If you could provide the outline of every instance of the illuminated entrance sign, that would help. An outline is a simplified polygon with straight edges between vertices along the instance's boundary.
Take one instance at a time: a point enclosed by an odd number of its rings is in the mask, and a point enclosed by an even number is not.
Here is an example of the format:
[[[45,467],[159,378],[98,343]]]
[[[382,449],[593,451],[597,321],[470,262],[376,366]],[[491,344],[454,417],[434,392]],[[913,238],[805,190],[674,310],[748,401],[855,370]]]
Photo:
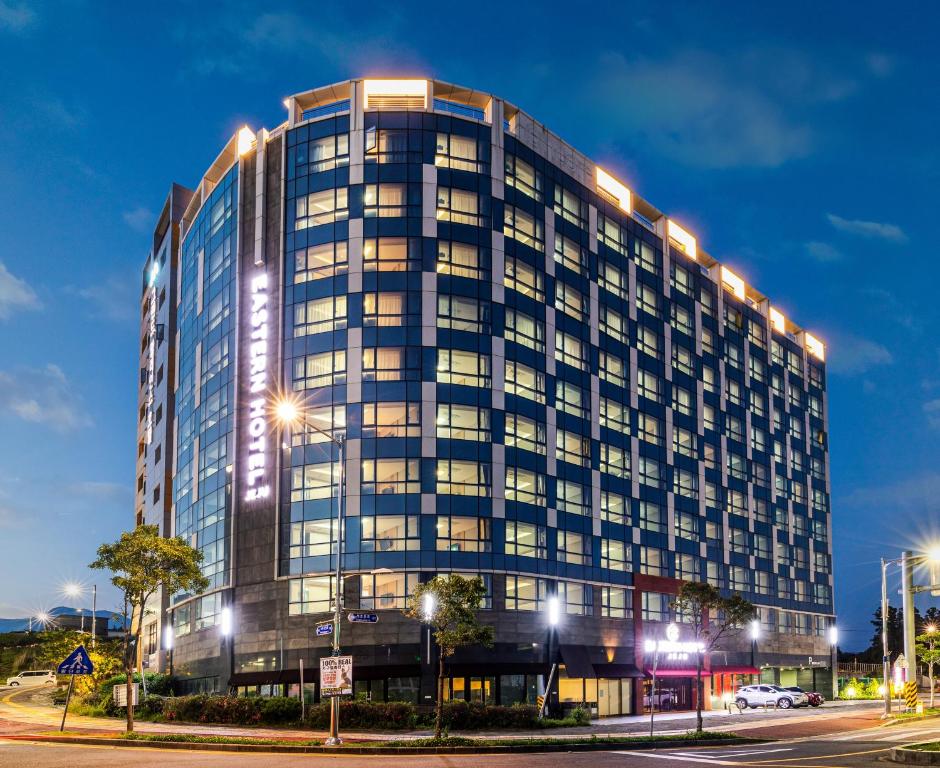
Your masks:
[[[658,640],[645,640],[644,649],[647,653],[654,653],[667,660],[686,661],[693,654],[702,654],[705,650],[704,642],[696,641],[678,641],[679,631],[677,624],[669,624],[666,630],[666,638]]]
[[[247,346],[249,373],[249,410],[246,476],[247,491],[244,497],[247,502],[268,497],[270,493],[266,461],[267,456],[266,445],[267,430],[268,346],[269,316],[268,307],[268,274],[262,273],[251,279],[249,286],[249,330]]]

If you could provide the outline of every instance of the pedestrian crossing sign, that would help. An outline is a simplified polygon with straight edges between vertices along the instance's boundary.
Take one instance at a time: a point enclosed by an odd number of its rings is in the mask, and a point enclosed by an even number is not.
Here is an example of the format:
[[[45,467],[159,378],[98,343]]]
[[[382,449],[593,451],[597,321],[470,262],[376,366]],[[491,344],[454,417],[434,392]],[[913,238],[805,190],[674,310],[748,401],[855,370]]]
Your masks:
[[[57,667],[57,674],[83,675],[93,674],[94,666],[90,659],[86,650],[83,645],[80,645]]]

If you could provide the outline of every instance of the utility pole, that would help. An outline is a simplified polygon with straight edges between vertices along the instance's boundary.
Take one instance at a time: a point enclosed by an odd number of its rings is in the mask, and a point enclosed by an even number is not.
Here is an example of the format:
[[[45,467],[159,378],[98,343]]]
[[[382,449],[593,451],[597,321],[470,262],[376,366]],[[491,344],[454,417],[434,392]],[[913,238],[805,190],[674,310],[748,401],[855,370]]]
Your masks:
[[[915,620],[914,597],[913,568],[914,564],[913,553],[909,551],[904,551],[901,559],[902,579],[903,633],[904,654],[908,664],[908,680],[917,683],[917,671],[915,641]]]
[[[881,559],[882,593],[881,609],[882,629],[883,671],[884,705],[883,718],[891,717],[890,671],[890,659],[888,643],[888,609],[887,570],[888,562],[883,558]]]

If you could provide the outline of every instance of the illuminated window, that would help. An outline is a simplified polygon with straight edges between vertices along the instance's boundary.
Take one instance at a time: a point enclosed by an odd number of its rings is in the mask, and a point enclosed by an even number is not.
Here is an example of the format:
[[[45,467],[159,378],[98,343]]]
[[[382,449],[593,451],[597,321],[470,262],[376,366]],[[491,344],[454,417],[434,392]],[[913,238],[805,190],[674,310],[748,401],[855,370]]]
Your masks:
[[[537,202],[543,202],[543,180],[541,172],[536,170],[530,164],[511,154],[507,153],[505,157],[505,186],[513,187]]]
[[[341,133],[334,135],[299,143],[295,148],[289,149],[289,163],[291,156],[296,166],[298,175],[311,174],[330,170],[348,165],[349,161],[349,133]]]
[[[569,431],[557,429],[556,458],[560,461],[564,461],[579,466],[590,466],[591,460],[591,443],[590,438]]]
[[[507,501],[513,501],[546,507],[546,482],[545,475],[529,470],[510,466],[506,466],[506,477],[505,492]]]
[[[601,491],[601,520],[623,525],[631,523],[631,514],[629,501],[623,495],[604,490]]]
[[[346,350],[334,350],[294,359],[292,367],[292,386],[294,390],[301,390],[346,383]]]
[[[400,381],[417,380],[420,376],[420,349],[409,347],[371,347],[362,349],[362,381]]]
[[[602,587],[602,616],[610,618],[621,619],[632,617],[632,592],[624,588],[614,587]]]
[[[415,147],[409,152],[409,142],[408,131],[403,129],[386,129],[378,130],[373,126],[366,129],[364,133],[365,162],[376,162],[381,164],[394,163],[421,162],[421,154],[420,147]]]
[[[591,560],[590,547],[590,539],[586,543],[584,535],[572,531],[560,530],[557,533],[557,555],[558,561],[576,565],[589,565]]]
[[[627,435],[631,434],[631,423],[630,410],[628,406],[615,400],[605,397],[601,397],[599,402],[600,410],[600,415],[599,422],[601,427],[605,427],[613,430],[619,433]]]
[[[309,520],[291,524],[290,533],[290,558],[329,556],[335,551],[336,535],[338,528],[337,519]]]
[[[627,271],[620,269],[604,258],[599,261],[599,268],[598,283],[600,287],[605,289],[617,296],[625,300],[629,300],[629,275]]]
[[[490,425],[490,409],[475,406],[444,403],[437,403],[437,437],[462,440],[471,440],[481,442],[489,442],[491,438]]]
[[[511,341],[541,352],[545,352],[545,327],[544,322],[518,310],[507,307],[505,311],[505,324],[504,339]]]
[[[486,497],[490,495],[490,467],[487,463],[466,460],[446,459],[437,459],[437,493],[464,496],[473,496]]]
[[[376,573],[374,574],[361,574],[360,579],[360,608],[366,610],[395,609],[405,609],[407,599],[419,582],[419,575],[415,573]]]
[[[363,327],[380,326],[401,326],[406,324],[407,293],[401,292],[382,291],[384,292],[367,292],[363,294]]]
[[[322,462],[314,464],[309,464],[291,469],[291,502],[297,502],[330,498],[337,495],[339,480],[340,468],[338,462]]]
[[[587,270],[587,251],[573,240],[556,232],[554,244],[554,261],[579,274],[586,274]]]
[[[436,547],[438,551],[463,552],[489,552],[491,548],[490,522],[488,518],[451,516],[447,517],[438,516],[436,520]]]
[[[620,313],[605,305],[601,305],[600,309],[599,326],[599,330],[619,342],[623,343],[626,339],[626,333],[628,329],[628,319]]]
[[[544,404],[545,400],[545,374],[521,363],[506,359],[505,368],[505,392],[516,395]]]
[[[599,378],[621,387],[627,387],[627,377],[626,379],[627,367],[623,359],[613,354],[601,351],[599,357]]]
[[[479,161],[477,139],[453,134],[439,132],[437,136],[435,158],[435,166],[473,172],[483,172],[485,164]]]
[[[584,389],[559,378],[556,381],[556,389],[555,406],[557,410],[582,418],[588,418],[590,406],[588,393]]]
[[[363,271],[408,271],[420,270],[421,262],[420,242],[417,238],[386,237],[375,239],[366,239],[363,243]]]
[[[445,294],[438,294],[437,327],[453,330],[466,331],[477,333],[488,333],[490,325],[490,305],[488,301],[470,297]]]
[[[590,362],[589,345],[572,335],[556,329],[556,340],[555,359],[580,370],[589,370]]]
[[[377,217],[402,217],[408,215],[408,206],[409,200],[408,185],[403,183],[364,184],[363,200],[364,206],[364,217],[368,218]]]
[[[451,384],[488,388],[491,384],[490,359],[488,355],[460,350],[438,349],[437,376],[438,383]]]
[[[347,301],[346,296],[328,296],[323,298],[306,301],[294,305],[294,336],[312,335],[346,328],[347,318]]]
[[[588,298],[580,292],[567,284],[559,280],[556,285],[555,307],[560,311],[582,322],[586,319],[589,309]]]
[[[544,610],[548,595],[548,582],[544,579],[526,576],[506,575],[506,610],[512,610],[529,611]]]
[[[362,515],[360,519],[362,552],[392,552],[415,551],[420,550],[419,519],[417,515]]]
[[[296,199],[295,229],[298,230],[348,219],[348,191],[346,187],[339,187],[310,193]]]
[[[488,259],[484,260],[481,254],[481,250],[478,246],[455,242],[439,240],[437,255],[437,273],[484,280],[489,279],[489,266]]]
[[[556,483],[556,510],[584,516],[590,514],[591,507],[589,490],[579,483],[568,480],[558,479]]]
[[[516,291],[525,296],[529,296],[539,302],[544,301],[544,275],[534,267],[517,258],[507,256],[505,262],[505,272],[504,285]]]
[[[605,442],[601,442],[600,447],[600,471],[624,479],[629,479],[630,475],[630,456],[629,449],[625,449],[619,446],[612,445]]]
[[[546,451],[546,428],[544,423],[537,422],[533,419],[513,413],[507,412],[505,416],[505,447],[519,448],[544,455]]]
[[[437,219],[441,221],[478,226],[485,226],[484,219],[481,213],[479,196],[476,192],[472,192],[455,188],[443,187],[438,187],[437,194]]]
[[[622,227],[616,219],[599,212],[598,215],[598,231],[597,233],[599,242],[625,256],[629,255],[629,232],[626,227]]]
[[[345,240],[313,246],[294,252],[294,282],[298,283],[330,277],[345,273],[348,267],[347,242]]]
[[[289,580],[289,615],[326,613],[333,609],[333,600],[335,593],[335,582],[333,576],[317,576]]]
[[[577,582],[558,581],[557,586],[558,597],[564,607],[565,613],[571,615],[593,615],[593,589],[590,585]]]
[[[506,529],[505,554],[510,555],[543,559],[547,558],[546,527],[520,521],[506,520]]]
[[[544,223],[539,219],[521,209],[505,203],[504,208],[504,235],[538,251],[543,252],[545,248],[544,239]]]
[[[407,437],[420,437],[421,433],[420,424],[420,404],[403,402],[363,403],[362,432],[362,438]]]
[[[329,404],[322,406],[316,406],[305,409],[303,419],[299,420],[299,423],[290,425],[289,429],[291,445],[296,446],[309,445],[329,442],[329,436],[338,431],[342,432],[346,426],[346,408],[344,404]]]
[[[420,493],[420,459],[404,459],[385,458],[362,460],[362,479],[361,490],[362,494],[375,495]]]
[[[601,538],[601,567],[617,571],[625,571],[629,570],[630,562],[630,554],[631,546],[619,540],[607,538]]]
[[[554,212],[566,220],[582,228],[587,229],[587,204],[579,196],[556,183],[554,199]]]

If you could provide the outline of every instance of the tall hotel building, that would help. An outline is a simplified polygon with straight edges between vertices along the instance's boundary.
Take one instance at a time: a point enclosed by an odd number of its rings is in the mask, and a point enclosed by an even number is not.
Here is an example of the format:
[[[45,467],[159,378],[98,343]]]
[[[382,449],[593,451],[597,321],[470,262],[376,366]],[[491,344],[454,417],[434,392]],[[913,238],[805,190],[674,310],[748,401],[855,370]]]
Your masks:
[[[341,561],[343,608],[377,612],[377,624],[343,624],[343,650],[355,658],[355,691],[375,699],[426,702],[435,689],[422,626],[399,613],[414,585],[439,573],[480,574],[488,588],[483,620],[496,628],[494,649],[464,648],[446,664],[448,697],[505,704],[536,699],[555,661],[562,667],[550,696],[563,704],[587,701],[600,715],[641,712],[652,661],[644,643],[663,637],[681,580],[707,581],[760,606],[757,641],[746,630],[707,660],[707,707],[738,683],[755,679],[832,690],[828,628],[834,624],[824,346],[737,274],[708,255],[691,233],[506,100],[434,80],[363,80],[329,85],[287,98],[287,121],[272,131],[241,128],[190,191],[174,184],[156,227],[142,283],[137,518],[196,545],[211,585],[203,595],[159,595],[144,614],[143,659],[152,668],[172,668],[183,691],[297,692],[301,659],[315,696],[318,658],[330,653],[330,636],[316,636],[315,625],[330,616],[336,559],[339,450],[319,429],[345,437],[345,520]],[[679,709],[693,706],[693,663],[659,659],[659,703]],[[303,416],[294,426],[277,422],[276,406],[291,398]],[[550,628],[546,608],[551,599],[561,604],[562,621]]]

